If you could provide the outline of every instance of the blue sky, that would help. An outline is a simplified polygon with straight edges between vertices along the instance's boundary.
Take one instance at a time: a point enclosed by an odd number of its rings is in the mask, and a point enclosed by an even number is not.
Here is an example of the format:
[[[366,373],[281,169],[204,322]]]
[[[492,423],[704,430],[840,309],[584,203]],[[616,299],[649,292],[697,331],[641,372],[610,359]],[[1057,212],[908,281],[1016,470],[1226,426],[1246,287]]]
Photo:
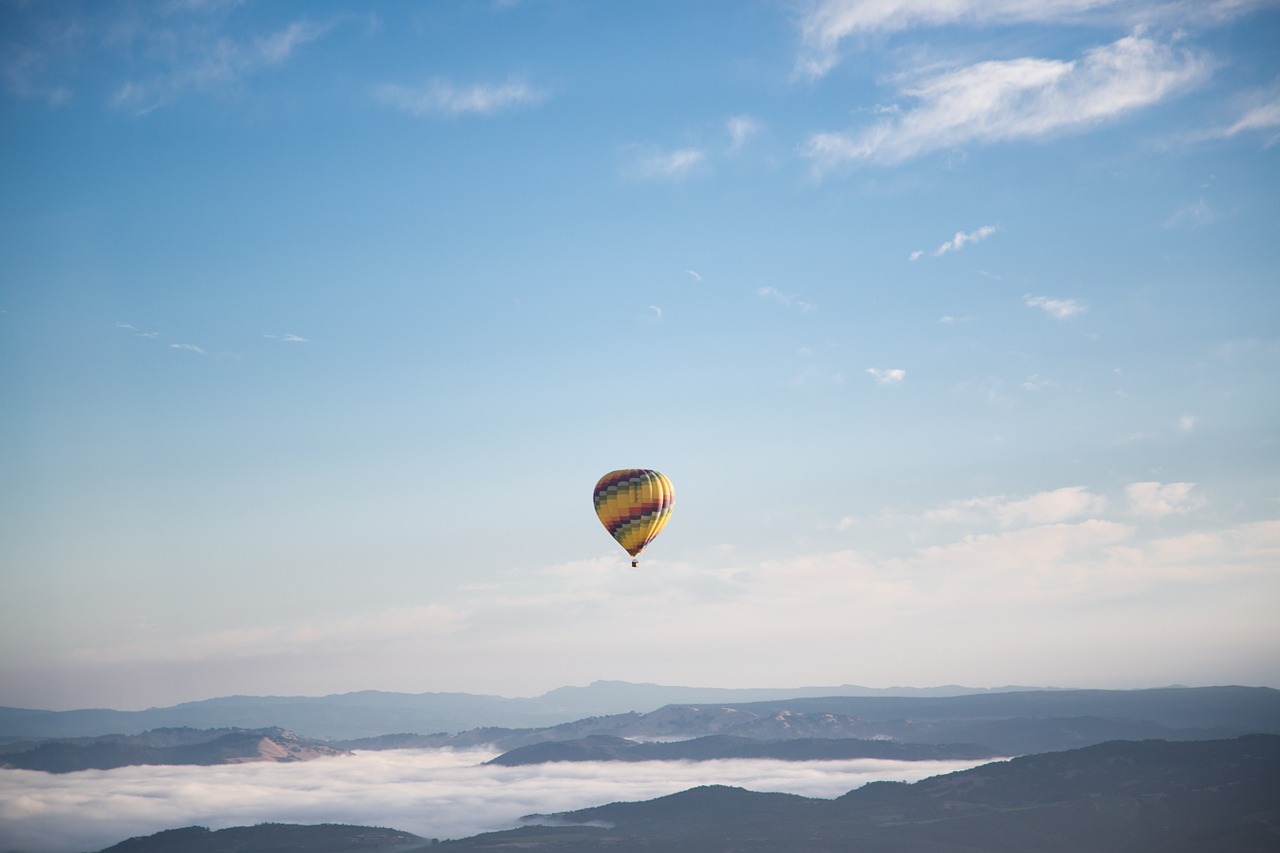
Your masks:
[[[319,694],[369,688],[527,695],[602,678],[718,686],[1279,684],[1280,300],[1280,4],[1144,0],[605,3],[565,0],[368,5],[351,2],[4,2],[0,2],[0,627],[0,705],[141,707],[231,693]],[[588,498],[598,476],[621,466],[660,469],[677,489],[673,519],[635,571],[596,521]]]

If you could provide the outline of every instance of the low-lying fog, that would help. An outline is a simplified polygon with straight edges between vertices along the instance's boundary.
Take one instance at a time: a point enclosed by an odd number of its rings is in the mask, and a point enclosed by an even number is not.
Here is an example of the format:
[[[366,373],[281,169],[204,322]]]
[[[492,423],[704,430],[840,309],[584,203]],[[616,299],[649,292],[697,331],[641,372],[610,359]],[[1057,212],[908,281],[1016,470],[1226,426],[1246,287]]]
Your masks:
[[[522,814],[564,811],[612,802],[650,799],[707,783],[831,798],[873,780],[912,781],[985,763],[980,761],[905,762],[866,759],[816,762],[735,759],[701,762],[580,762],[511,767],[481,765],[498,753],[480,750],[396,750],[366,752],[293,764],[260,763],[206,767],[176,766],[137,766],[57,775],[25,770],[0,770],[0,850],[30,853],[77,853],[100,850],[126,838],[193,824],[215,829],[266,822],[301,823],[347,823],[391,827],[427,837],[454,838],[515,826]]]

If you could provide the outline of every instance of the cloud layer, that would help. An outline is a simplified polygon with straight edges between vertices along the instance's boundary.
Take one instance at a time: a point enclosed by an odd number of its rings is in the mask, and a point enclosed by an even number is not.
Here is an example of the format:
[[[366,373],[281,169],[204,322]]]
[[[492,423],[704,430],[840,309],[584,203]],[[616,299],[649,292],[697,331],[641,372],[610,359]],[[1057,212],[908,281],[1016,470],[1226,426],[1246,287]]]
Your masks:
[[[979,494],[916,510],[809,519],[812,541],[785,558],[736,554],[732,547],[688,557],[688,561],[648,559],[642,572],[624,571],[613,554],[554,565],[514,567],[482,584],[441,585],[411,593],[417,604],[358,610],[345,619],[317,622],[303,613],[281,612],[240,625],[201,629],[171,618],[154,625],[120,627],[116,641],[72,646],[51,679],[76,685],[77,694],[109,706],[117,695],[154,704],[232,692],[315,695],[361,684],[388,690],[458,689],[476,692],[538,691],[599,678],[722,686],[756,686],[762,673],[786,673],[787,684],[855,683],[872,685],[949,683],[1135,687],[1174,683],[1273,683],[1279,633],[1269,604],[1279,593],[1280,521],[1224,524],[1210,512],[1214,501],[1189,482],[1142,481],[1106,491],[1078,483],[1029,494]],[[846,659],[810,650],[882,648],[880,653]],[[555,660],[555,684],[529,678],[545,660]],[[34,675],[15,673],[14,684]]]
[[[29,853],[69,853],[101,849],[126,838],[192,824],[218,828],[267,822],[308,823],[332,822],[387,826],[434,838],[455,838],[515,826],[523,814],[564,811],[616,801],[649,799],[704,784],[721,784],[831,798],[873,780],[911,781],[984,763],[960,761],[907,762],[868,760],[813,762],[726,760],[707,762],[582,762],[523,767],[485,767],[481,763],[497,754],[491,751],[395,750],[291,764],[249,764],[208,767],[133,767],[62,774],[0,769],[0,849],[20,849]]]

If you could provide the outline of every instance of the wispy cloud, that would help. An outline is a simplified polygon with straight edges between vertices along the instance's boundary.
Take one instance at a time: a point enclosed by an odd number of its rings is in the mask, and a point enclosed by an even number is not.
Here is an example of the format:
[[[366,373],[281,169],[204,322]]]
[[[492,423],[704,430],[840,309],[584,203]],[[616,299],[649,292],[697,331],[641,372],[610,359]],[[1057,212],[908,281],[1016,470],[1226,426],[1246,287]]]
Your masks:
[[[1040,309],[1061,321],[1083,313],[1087,311],[1087,306],[1075,299],[1059,299],[1042,296],[1025,295],[1023,301],[1026,306]]]
[[[182,95],[194,91],[207,92],[235,84],[248,77],[289,61],[301,47],[319,40],[332,29],[333,23],[299,20],[273,33],[246,39],[237,39],[223,35],[210,36],[202,27],[177,33],[168,30],[142,33],[145,38],[160,41],[180,40],[182,48],[169,54],[176,58],[151,76],[125,82],[116,87],[108,102],[112,107],[143,115]]]
[[[161,11],[167,14],[180,13],[202,13],[227,11],[243,5],[248,0],[169,0],[162,7]]]
[[[1185,203],[1179,206],[1163,223],[1163,227],[1167,229],[1203,227],[1215,221],[1218,217],[1218,212],[1208,205],[1202,197],[1195,202]]]
[[[1240,119],[1222,131],[1223,136],[1230,137],[1241,133],[1253,131],[1269,131],[1269,137],[1266,144],[1269,146],[1275,143],[1278,137],[1275,132],[1280,126],[1280,95],[1274,95],[1269,101],[1250,108]]]
[[[168,345],[170,348],[188,351],[200,354],[205,354],[205,350],[197,345],[189,343],[173,343]]]
[[[86,35],[84,28],[76,23],[47,30],[37,38],[24,43],[10,37],[0,52],[0,80],[9,93],[19,98],[43,100],[51,106],[59,106],[69,101],[73,94],[66,77],[71,57],[77,52]]]
[[[1274,85],[1265,90],[1248,94],[1239,99],[1236,104],[1238,118],[1231,122],[1192,135],[1192,139],[1196,141],[1231,138],[1244,134],[1263,133],[1263,147],[1267,148],[1280,141],[1280,86]]]
[[[1081,59],[1069,61],[1033,58],[983,62],[923,77],[903,89],[903,95],[916,101],[916,106],[863,130],[849,133],[827,132],[812,135],[801,150],[819,173],[842,164],[862,162],[892,165],[941,149],[1018,140],[1042,139],[1057,134],[1083,131],[1162,101],[1207,79],[1211,66],[1208,59],[1185,49],[1176,49],[1138,34],[1087,51]]]
[[[1028,23],[1093,23],[1105,26],[1143,26],[1163,23],[1181,27],[1218,25],[1272,4],[1273,0],[1146,0],[1135,2],[1128,0],[816,0],[805,5],[797,21],[802,43],[795,65],[796,76],[813,79],[823,76],[841,61],[843,44],[849,40],[925,27],[1014,25]]]
[[[1102,512],[1108,503],[1105,497],[1093,493],[1083,486],[1073,486],[1038,493],[1025,498],[1009,498],[1003,495],[979,497],[952,502],[940,508],[926,512],[923,519],[930,522],[954,523],[993,520],[1002,526],[1055,524]]]
[[[811,311],[815,306],[811,303],[800,299],[797,295],[783,292],[773,287],[758,287],[757,294],[760,298],[776,302],[785,306],[794,307],[803,312]]]
[[[789,380],[788,385],[794,388],[817,388],[844,384],[844,375],[809,363]]]
[[[884,369],[878,368],[867,368],[866,371],[878,384],[887,386],[900,385],[905,379],[906,373],[905,369],[897,368]]]
[[[1196,416],[1190,415],[1182,415],[1178,420],[1178,430],[1182,432],[1190,432],[1194,430],[1199,420]]]
[[[626,148],[631,157],[625,169],[631,177],[641,180],[658,180],[681,181],[693,176],[706,163],[707,157],[705,150],[697,148],[684,148],[671,151],[660,150],[647,146],[633,145]]]
[[[900,31],[922,26],[936,26],[957,23],[976,25],[1007,23],[1058,21],[1088,10],[1114,5],[1117,0],[823,0],[810,5],[799,20],[802,48],[796,64],[796,74],[812,78],[824,75],[839,62],[841,42],[856,36]]]
[[[1164,483],[1156,482],[1141,482],[1131,484],[1126,487],[1126,494],[1129,500],[1131,509],[1137,515],[1154,518],[1187,513],[1204,506],[1207,502],[1199,496],[1191,494],[1194,484],[1187,482]]]
[[[995,226],[987,225],[967,233],[958,230],[952,239],[942,244],[933,252],[933,256],[941,256],[949,252],[958,251],[969,244],[983,241],[998,230]],[[911,260],[916,260],[922,252],[913,252]]]
[[[131,324],[121,322],[117,322],[116,327],[129,332],[138,337],[151,338],[157,338],[161,336],[161,333],[152,331],[144,331],[139,329]]]
[[[688,268],[685,272],[692,277],[695,281],[700,282],[702,281],[702,276],[696,271]]]
[[[375,98],[384,105],[415,117],[455,117],[469,115],[490,116],[520,108],[538,106],[548,98],[548,92],[513,77],[504,83],[459,85],[444,79],[434,79],[420,86],[412,87],[395,84],[385,84],[375,90]]]
[[[738,150],[760,131],[761,125],[756,119],[745,115],[730,117],[725,124],[731,140],[731,150]]]
[[[286,333],[282,335],[272,334],[265,334],[263,337],[268,339],[277,340],[288,343],[292,343],[309,342],[308,339],[291,333]]]

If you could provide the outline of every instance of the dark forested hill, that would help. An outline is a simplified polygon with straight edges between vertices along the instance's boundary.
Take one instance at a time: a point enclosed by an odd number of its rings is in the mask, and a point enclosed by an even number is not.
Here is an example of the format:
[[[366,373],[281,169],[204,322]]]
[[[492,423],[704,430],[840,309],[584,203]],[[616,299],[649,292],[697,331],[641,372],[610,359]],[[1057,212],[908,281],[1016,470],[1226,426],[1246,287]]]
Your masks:
[[[530,819],[545,825],[444,843],[442,850],[526,849],[531,850],[687,851],[693,853],[781,850],[802,852],[864,850],[880,853],[943,851],[950,853],[1071,853],[1082,850],[1106,853],[1157,850],[1173,853],[1271,853],[1280,848],[1280,736],[1260,735],[1224,741],[1184,742],[1110,742],[1077,750],[1013,759],[913,783],[873,783],[831,801],[708,785],[647,802],[621,803]]]
[[[404,832],[383,828],[334,824],[310,825],[262,824],[254,827],[236,827],[213,831],[199,825],[170,830],[148,836],[129,839],[107,849],[102,853],[305,853],[366,853],[370,851],[384,853],[422,847],[429,840]]]
[[[822,739],[809,738],[775,741],[761,741],[744,737],[716,735],[672,742],[639,742],[603,735],[574,740],[544,742],[514,749],[491,760],[489,764],[512,766],[569,761],[700,761],[733,758],[768,759],[802,761],[872,758],[907,761],[993,758],[999,754],[988,748],[963,744],[918,744],[848,738]]]

